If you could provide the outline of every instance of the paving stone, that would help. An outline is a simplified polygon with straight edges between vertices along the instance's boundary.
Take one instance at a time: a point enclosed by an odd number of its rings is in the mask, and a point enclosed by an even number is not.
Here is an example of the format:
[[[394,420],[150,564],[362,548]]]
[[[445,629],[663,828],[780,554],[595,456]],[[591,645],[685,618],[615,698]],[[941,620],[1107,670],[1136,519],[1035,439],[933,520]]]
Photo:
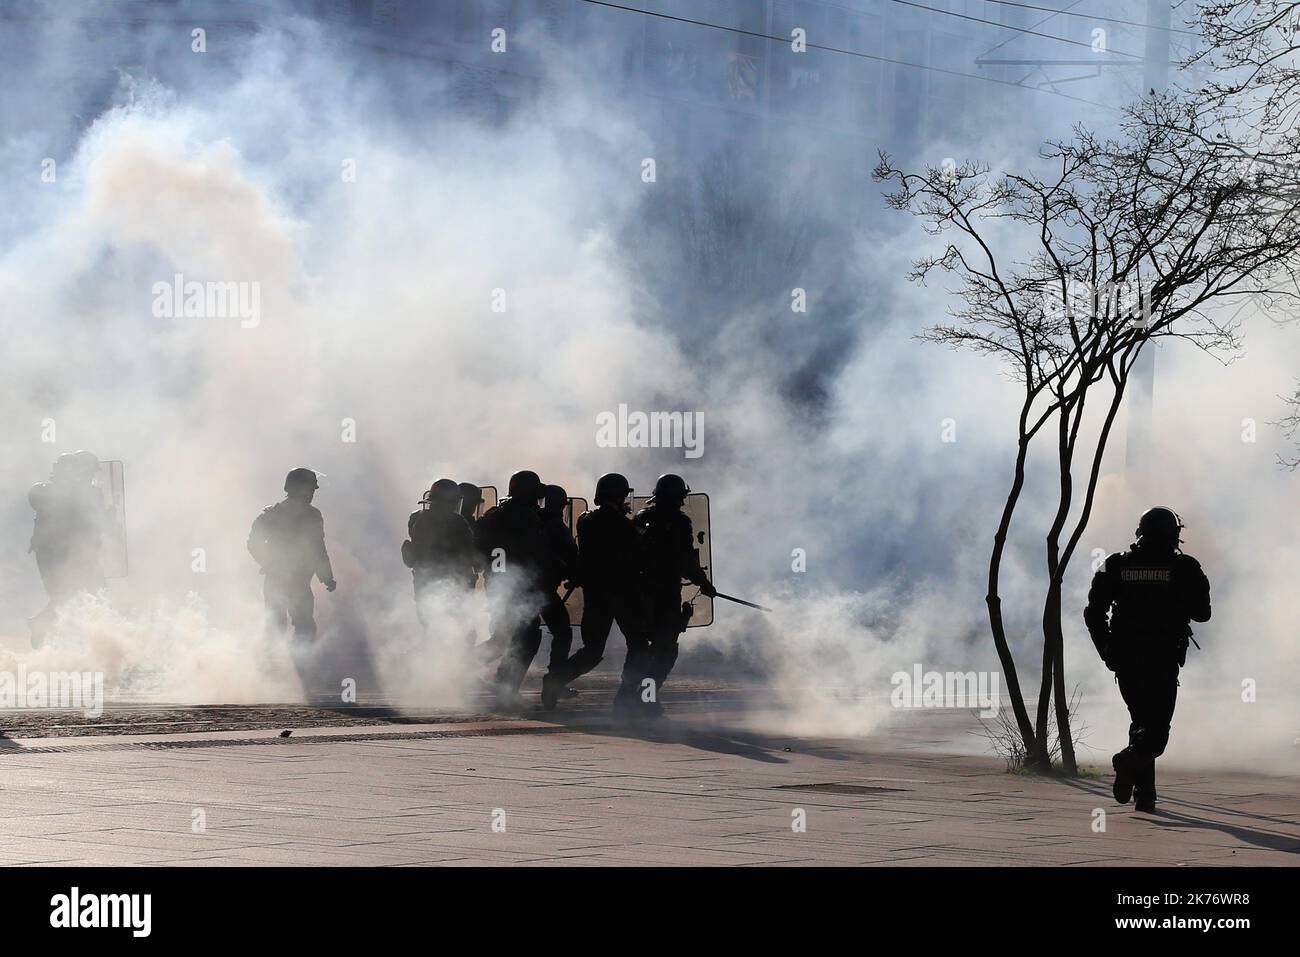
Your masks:
[[[504,718],[497,736],[489,719],[459,726],[474,735],[402,738],[422,728],[312,728],[310,736],[273,742],[228,732],[201,747],[181,747],[208,734],[149,736],[160,748],[123,735],[64,740],[61,750],[24,753],[22,740],[0,752],[0,863],[227,866],[239,864],[457,866],[464,864],[786,866],[803,864],[958,866],[1151,864],[1294,865],[1300,862],[1300,800],[1295,778],[1162,769],[1160,814],[1152,816],[1114,805],[1106,778],[1067,781],[1006,774],[995,758],[933,753],[900,741],[899,733],[854,742],[809,740],[713,726],[706,715],[657,733],[626,733],[588,717],[571,727]],[[207,830],[196,835],[190,828],[194,808],[204,809]],[[385,734],[378,740],[334,740],[361,731]],[[805,811],[807,831],[791,830],[795,808]],[[497,809],[505,811],[505,832],[491,828]],[[1105,810],[1105,831],[1093,830],[1097,808]]]

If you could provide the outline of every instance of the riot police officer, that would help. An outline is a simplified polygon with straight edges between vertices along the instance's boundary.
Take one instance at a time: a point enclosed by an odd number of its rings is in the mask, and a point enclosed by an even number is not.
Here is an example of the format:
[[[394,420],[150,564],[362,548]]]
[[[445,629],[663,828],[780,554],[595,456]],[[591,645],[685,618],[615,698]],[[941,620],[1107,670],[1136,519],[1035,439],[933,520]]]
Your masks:
[[[465,590],[473,589],[477,578],[476,557],[472,530],[460,513],[461,493],[455,481],[444,478],[435,482],[421,500],[421,508],[410,515],[408,521],[408,540],[402,544],[402,560],[412,571],[417,613],[426,629],[430,623],[428,602],[430,590],[440,585]]]
[[[544,489],[537,473],[524,469],[511,476],[506,499],[483,515],[475,527],[475,540],[485,566],[485,585],[489,595],[490,642],[504,649],[495,679],[495,690],[500,704],[509,707],[520,706],[519,688],[541,643],[541,612],[545,602],[545,584],[548,555],[542,532],[540,510]]]
[[[582,648],[543,681],[543,703],[551,708],[564,685],[595,668],[602,659],[611,627],[616,621],[627,645],[622,682],[614,703],[621,709],[634,705],[639,681],[645,672],[647,645],[639,588],[642,565],[638,535],[628,514],[627,498],[632,491],[625,476],[610,472],[598,478],[593,499],[595,509],[582,515],[577,522],[578,569],[577,580],[583,590]]]
[[[1140,517],[1135,542],[1127,551],[1110,555],[1092,581],[1084,616],[1091,638],[1107,667],[1115,673],[1119,689],[1131,717],[1128,746],[1113,756],[1115,800],[1124,805],[1133,796],[1136,810],[1149,813],[1156,809],[1155,760],[1165,751],[1176,701],[1179,670],[1185,659],[1191,633],[1190,621],[1207,622],[1211,614],[1209,583],[1197,560],[1179,551],[1182,522],[1173,510],[1162,506],[1149,509]]]
[[[278,633],[285,628],[286,622],[291,623],[296,642],[304,642],[315,638],[314,600],[311,584],[313,575],[324,584],[327,591],[334,592],[336,585],[324,539],[322,514],[311,504],[319,485],[317,473],[307,468],[295,468],[287,474],[284,485],[285,497],[281,502],[268,507],[254,520],[246,546],[265,576],[264,599],[268,615],[268,629]]]
[[[698,586],[705,595],[713,598],[717,593],[700,565],[694,542],[692,521],[681,509],[690,490],[680,475],[664,474],[657,480],[650,503],[636,515],[633,523],[640,534],[644,560],[642,583],[649,649],[646,676],[653,681],[655,700],[649,704],[649,712],[660,712],[658,696],[678,657],[678,640],[690,618],[690,605],[682,602],[682,579]]]
[[[543,681],[542,704],[549,709],[555,707],[556,692],[570,696],[574,693],[553,680],[566,665],[572,644],[572,625],[568,609],[559,591],[562,583],[576,579],[578,570],[578,548],[566,519],[569,498],[565,489],[556,485],[545,485],[541,521],[547,561],[544,586],[544,604],[540,616],[552,636],[547,675]]]
[[[33,553],[48,600],[46,607],[30,621],[32,647],[40,647],[53,626],[59,608],[78,594],[98,592],[105,585],[100,559],[100,550],[106,515],[102,500],[93,483],[100,463],[95,455],[84,450],[59,454],[52,468],[49,481],[32,486],[27,499],[35,514],[29,553]]]
[[[461,496],[460,500],[459,513],[469,527],[472,537],[478,520],[478,509],[483,501],[483,494],[481,488],[473,483],[461,482],[457,487]],[[483,566],[479,552],[476,547],[472,552],[472,560],[474,571],[474,578],[470,588],[477,584],[478,577],[483,571]],[[485,651],[489,643],[484,644]]]

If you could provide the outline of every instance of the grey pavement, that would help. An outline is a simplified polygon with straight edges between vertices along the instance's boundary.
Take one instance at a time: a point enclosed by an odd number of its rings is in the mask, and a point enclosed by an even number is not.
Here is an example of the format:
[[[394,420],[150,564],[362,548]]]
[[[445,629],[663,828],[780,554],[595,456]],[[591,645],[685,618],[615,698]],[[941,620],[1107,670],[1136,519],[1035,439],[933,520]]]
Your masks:
[[[142,865],[418,865],[445,864],[695,865],[1292,865],[1300,861],[1300,807],[1295,778],[1172,771],[1162,777],[1162,804],[1154,816],[1114,805],[1105,776],[1067,781],[1007,773],[999,759],[906,748],[907,731],[856,741],[802,739],[753,731],[718,715],[690,714],[647,728],[621,727],[594,713],[564,718],[477,716],[428,723],[296,728],[287,739],[272,729],[7,739],[0,753],[0,863]]]

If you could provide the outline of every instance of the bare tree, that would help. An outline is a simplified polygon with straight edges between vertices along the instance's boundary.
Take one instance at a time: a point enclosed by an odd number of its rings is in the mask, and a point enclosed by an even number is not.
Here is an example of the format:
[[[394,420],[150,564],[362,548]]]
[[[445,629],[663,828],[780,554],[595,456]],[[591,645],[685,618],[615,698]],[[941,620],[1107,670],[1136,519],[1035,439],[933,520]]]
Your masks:
[[[1203,43],[1199,50],[1187,58],[1183,65],[1205,75],[1201,86],[1189,92],[1192,98],[1218,111],[1226,129],[1216,130],[1230,146],[1240,147],[1243,155],[1260,162],[1294,165],[1300,116],[1300,0],[1196,0],[1194,8]]]
[[[1285,415],[1273,424],[1280,427],[1288,440],[1295,441],[1300,435],[1300,385],[1295,392],[1289,396],[1282,397],[1288,409]],[[1278,464],[1292,471],[1300,470],[1300,456],[1288,456],[1278,455]]]
[[[1269,170],[1275,179],[1285,173],[1285,184],[1272,183],[1271,188],[1283,186],[1292,193],[1300,193],[1300,167],[1296,166],[1300,148],[1300,0],[1196,0],[1195,9],[1205,43],[1200,51],[1186,59],[1185,66],[1208,68],[1209,76],[1191,95],[1223,117],[1221,127],[1205,138],[1205,147],[1237,155],[1252,186],[1267,188],[1258,181],[1261,168]],[[1282,398],[1289,410],[1277,423],[1290,441],[1300,436],[1300,385],[1292,395]],[[1300,457],[1279,456],[1279,463],[1293,470],[1300,467]],[[1298,281],[1293,274],[1289,281],[1293,289]]]
[[[1065,575],[1091,516],[1102,460],[1136,360],[1154,339],[1180,339],[1224,359],[1239,348],[1237,322],[1219,318],[1215,307],[1251,293],[1273,304],[1298,297],[1274,287],[1278,279],[1293,274],[1300,248],[1300,198],[1271,188],[1270,177],[1246,183],[1236,158],[1220,150],[1201,148],[1207,125],[1220,119],[1175,96],[1153,95],[1127,111],[1116,137],[1103,139],[1079,127],[1070,141],[1048,143],[1040,154],[1051,175],[1006,173],[998,176],[976,163],[905,173],[882,152],[875,178],[894,185],[887,202],[922,219],[929,233],[949,239],[941,254],[917,260],[910,277],[922,283],[937,270],[957,279],[952,321],[929,328],[920,338],[998,357],[1023,389],[1012,481],[990,553],[987,603],[992,636],[1005,672],[1013,709],[1031,764],[1050,766],[1050,703],[1053,698],[1063,767],[1076,772],[1063,665],[1062,590]],[[1036,721],[1030,724],[1006,636],[998,584],[1008,531],[1024,488],[1028,449],[1049,424],[1056,426],[1057,507],[1046,536],[1046,591],[1042,608],[1043,650]],[[1099,401],[1100,423],[1085,415]]]

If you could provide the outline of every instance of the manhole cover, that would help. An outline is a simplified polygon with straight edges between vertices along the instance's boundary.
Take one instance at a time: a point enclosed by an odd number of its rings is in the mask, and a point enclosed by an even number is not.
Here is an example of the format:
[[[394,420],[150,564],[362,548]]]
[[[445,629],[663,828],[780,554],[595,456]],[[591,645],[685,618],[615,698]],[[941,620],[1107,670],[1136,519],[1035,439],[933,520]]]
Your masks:
[[[804,791],[823,793],[854,795],[892,792],[897,793],[906,793],[907,789],[837,783],[821,783],[817,784],[805,784],[777,786],[773,789]]]

